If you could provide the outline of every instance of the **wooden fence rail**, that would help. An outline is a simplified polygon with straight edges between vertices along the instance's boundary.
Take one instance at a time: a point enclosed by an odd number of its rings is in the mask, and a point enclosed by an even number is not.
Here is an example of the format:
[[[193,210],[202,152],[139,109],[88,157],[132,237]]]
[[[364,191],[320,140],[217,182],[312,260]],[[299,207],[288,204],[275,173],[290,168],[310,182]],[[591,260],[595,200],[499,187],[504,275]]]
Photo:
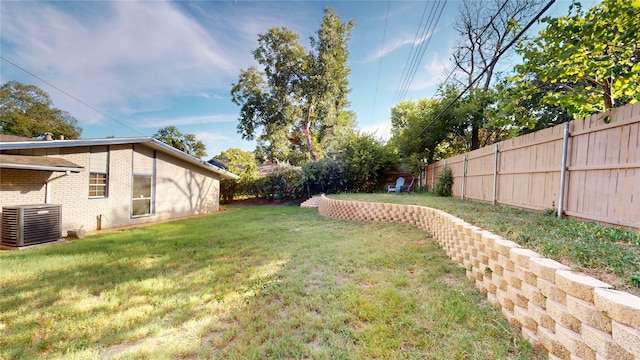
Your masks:
[[[445,165],[451,169],[454,179],[453,196],[468,199],[534,210],[553,209],[563,215],[640,229],[640,103],[611,110],[607,113],[595,115],[508,140],[431,164],[425,169],[423,186],[432,189]],[[565,144],[565,128],[568,136]],[[563,154],[566,161],[563,167]]]

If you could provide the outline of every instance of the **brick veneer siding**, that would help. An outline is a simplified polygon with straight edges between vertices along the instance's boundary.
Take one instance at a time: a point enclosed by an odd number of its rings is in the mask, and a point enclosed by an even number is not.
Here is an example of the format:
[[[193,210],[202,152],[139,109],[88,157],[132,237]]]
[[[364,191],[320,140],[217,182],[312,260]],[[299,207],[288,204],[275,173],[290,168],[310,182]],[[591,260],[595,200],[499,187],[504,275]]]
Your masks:
[[[347,220],[396,222],[410,224],[430,233],[453,260],[466,269],[467,276],[485,294],[491,303],[499,308],[510,323],[520,327],[523,335],[533,345],[547,350],[551,359],[623,359],[640,360],[640,298],[625,292],[612,290],[610,285],[588,276],[572,271],[567,267],[490,232],[482,229],[440,210],[419,206],[329,199],[323,195],[318,208],[319,215]]]
[[[173,218],[219,211],[219,179],[197,167],[160,152],[156,151],[155,213],[147,216],[131,217],[132,156],[132,144],[109,145],[108,196],[101,198],[89,198],[89,175],[90,147],[61,148],[54,154],[85,168],[83,172],[66,175],[61,172],[3,169],[0,172],[0,206],[35,204],[46,203],[46,182],[50,180],[50,204],[62,204],[62,222],[63,236],[68,230],[82,228],[88,231],[96,230],[98,226],[98,217],[101,217],[101,228],[105,229],[153,222]],[[25,155],[51,155],[42,150],[36,151],[31,150],[18,152]]]

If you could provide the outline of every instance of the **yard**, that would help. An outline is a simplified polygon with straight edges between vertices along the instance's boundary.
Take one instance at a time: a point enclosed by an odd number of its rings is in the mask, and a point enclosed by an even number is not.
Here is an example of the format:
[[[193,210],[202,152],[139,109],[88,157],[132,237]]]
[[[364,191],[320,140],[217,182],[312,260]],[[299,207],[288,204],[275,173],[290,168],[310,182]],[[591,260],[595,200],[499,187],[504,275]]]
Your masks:
[[[601,226],[594,223],[569,219],[557,219],[556,214],[534,212],[477,202],[437,196],[428,193],[410,195],[382,194],[354,194],[332,195],[332,198],[364,201],[387,202],[431,207],[443,210],[468,222],[494,233],[571,267],[591,275],[614,286],[618,289],[640,296],[640,233],[613,227]]]
[[[145,227],[105,233],[63,245],[32,250],[0,252],[0,359],[186,358],[339,358],[520,359],[546,358],[546,354],[535,351],[465,278],[464,274],[425,233],[412,227],[394,224],[347,222],[320,217],[315,210],[290,206],[232,206],[220,214]]]

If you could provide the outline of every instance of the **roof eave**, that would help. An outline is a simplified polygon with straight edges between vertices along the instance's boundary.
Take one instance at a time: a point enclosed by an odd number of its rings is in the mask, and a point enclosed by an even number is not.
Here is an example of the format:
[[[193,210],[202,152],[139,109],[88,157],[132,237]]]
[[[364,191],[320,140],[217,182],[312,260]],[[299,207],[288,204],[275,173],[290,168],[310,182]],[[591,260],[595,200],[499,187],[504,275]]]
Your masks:
[[[67,167],[62,167],[42,165],[17,164],[11,163],[0,163],[0,168],[9,169],[31,170],[42,171],[66,172],[79,173],[85,170],[83,168]]]

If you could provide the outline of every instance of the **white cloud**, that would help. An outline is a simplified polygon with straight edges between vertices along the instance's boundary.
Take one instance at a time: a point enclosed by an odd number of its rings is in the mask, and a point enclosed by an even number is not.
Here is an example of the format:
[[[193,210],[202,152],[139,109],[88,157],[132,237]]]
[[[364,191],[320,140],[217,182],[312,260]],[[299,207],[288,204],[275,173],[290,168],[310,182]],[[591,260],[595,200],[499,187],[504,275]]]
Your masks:
[[[124,1],[104,2],[68,2],[54,3],[32,2],[2,2],[2,27],[3,55],[85,102],[101,109],[109,108],[116,115],[139,108],[139,103],[144,103],[146,107],[161,108],[166,97],[199,88],[227,87],[236,72],[238,60],[230,55],[226,38],[210,32],[169,2],[161,1],[144,2]],[[56,105],[69,111],[85,120],[95,121],[103,117],[56,91],[49,91]],[[248,50],[246,56],[251,57]]]
[[[239,142],[238,139],[233,138],[218,132],[208,132],[204,131],[202,132],[196,132],[195,135],[197,140],[202,141],[205,145],[207,154],[206,158],[209,159],[219,154],[223,151],[233,147],[236,148],[240,148],[246,151],[252,151],[255,147],[255,142],[251,142],[247,141]]]
[[[364,133],[372,134],[376,137],[385,140],[389,140],[391,136],[391,121],[389,120],[388,120],[362,127],[360,127],[360,131]]]
[[[440,57],[438,53],[433,53],[431,57],[431,61],[423,66],[421,70],[417,73],[412,82],[409,91],[418,91],[430,89],[444,81],[451,70],[455,68],[450,59],[444,61]]]
[[[399,37],[385,43],[382,49],[382,45],[377,49],[368,54],[363,61],[363,63],[368,63],[376,61],[397,50],[407,45],[410,45],[415,48],[431,37],[433,33],[428,33],[421,37],[422,38],[415,39],[415,35],[411,36],[411,38],[409,34],[403,34]]]

